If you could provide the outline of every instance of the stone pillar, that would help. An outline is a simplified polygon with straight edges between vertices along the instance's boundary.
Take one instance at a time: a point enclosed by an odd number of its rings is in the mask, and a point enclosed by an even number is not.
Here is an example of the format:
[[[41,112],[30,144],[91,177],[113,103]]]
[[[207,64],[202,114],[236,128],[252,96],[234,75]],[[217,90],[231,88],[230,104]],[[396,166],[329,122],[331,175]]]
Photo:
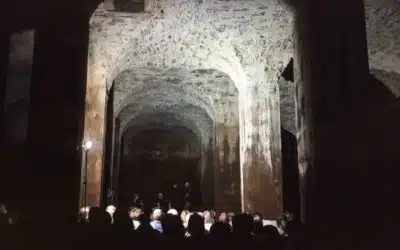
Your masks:
[[[0,33],[0,95],[1,107],[0,105],[2,117],[4,114],[4,104],[6,92],[6,83],[8,67],[9,62],[10,42],[10,35],[7,33]],[[4,125],[2,122],[1,127],[1,131],[4,131]],[[4,121],[4,119],[1,120]],[[2,139],[3,141],[3,136]]]
[[[5,150],[4,150],[7,146],[5,142],[6,138],[6,128],[5,109],[4,104],[5,106],[6,88],[6,83],[8,68],[9,61],[10,43],[10,38],[9,34],[0,33],[0,100],[1,104],[0,107],[1,111],[0,116],[1,114],[0,121],[1,119],[0,129],[1,133],[0,144],[3,149],[0,155],[2,155]],[[4,192],[9,192],[6,187],[2,185],[8,182],[2,180],[7,177],[8,172],[7,167],[8,165],[5,161],[6,157],[2,157],[4,166],[0,167],[0,177],[1,175],[0,183],[1,181],[0,188],[0,199],[6,199],[5,196],[8,195]]]
[[[241,126],[240,150],[241,154],[242,210],[249,213],[260,212],[267,218],[276,219],[282,212],[282,194],[281,171],[280,130],[279,92],[275,84],[268,85],[265,81],[265,74],[264,69],[254,68],[247,73],[248,81],[246,85],[239,93],[239,99]]]
[[[100,206],[102,195],[103,175],[104,149],[106,114],[106,105],[107,95],[106,84],[103,77],[96,69],[95,55],[89,50],[88,61],[86,96],[86,106],[84,124],[84,141],[92,141],[93,147],[86,153],[88,154],[82,153],[81,188],[80,197],[81,205],[94,206]]]
[[[85,106],[84,99],[88,36],[89,32],[89,16],[76,16],[59,20],[55,20],[44,27],[36,28],[32,76],[28,129],[27,134],[24,171],[19,172],[18,181],[21,193],[21,215],[27,224],[34,227],[42,227],[51,230],[47,233],[54,233],[58,230],[51,227],[63,226],[67,223],[72,223],[77,219],[80,163],[80,157],[79,146],[82,139],[84,110]],[[52,237],[46,235],[47,239]]]
[[[241,200],[240,191],[240,159],[239,130],[238,117],[236,117],[237,121],[237,126],[230,126],[225,123],[216,125],[216,147],[215,147],[214,188],[215,209],[218,211],[232,211],[239,212],[241,208],[240,204]]]
[[[106,198],[105,202],[108,204],[113,204],[112,180],[113,166],[113,156],[114,144],[115,122],[113,109],[114,107],[114,92],[112,86],[108,92],[107,97],[107,102],[106,125],[105,139],[104,168],[104,179],[103,184],[104,182],[103,190],[105,193]]]
[[[121,144],[122,140],[120,134],[120,123],[119,118],[115,118],[114,121],[114,125],[113,142],[113,166],[111,174],[111,183],[110,185],[113,191],[113,203],[116,205],[118,202],[118,189],[119,181],[118,183],[119,177],[120,162],[121,152]]]
[[[329,230],[340,232],[344,230],[351,230],[348,223],[345,227],[343,221],[338,218],[348,218],[353,221],[365,207],[360,205],[366,201],[359,200],[359,195],[354,194],[358,177],[351,175],[352,170],[356,165],[366,167],[366,162],[361,159],[369,154],[361,148],[366,144],[357,137],[357,132],[368,124],[362,122],[364,114],[368,113],[363,92],[369,87],[368,77],[369,73],[364,12],[364,4],[362,0],[346,1],[328,1],[308,0],[308,4],[297,8],[295,16],[294,36],[295,40],[294,73],[296,88],[296,113],[300,187],[302,199],[302,220],[308,224],[315,235],[326,233],[327,237],[331,236]],[[354,210],[359,201],[360,211]],[[363,170],[356,174],[361,177]]]

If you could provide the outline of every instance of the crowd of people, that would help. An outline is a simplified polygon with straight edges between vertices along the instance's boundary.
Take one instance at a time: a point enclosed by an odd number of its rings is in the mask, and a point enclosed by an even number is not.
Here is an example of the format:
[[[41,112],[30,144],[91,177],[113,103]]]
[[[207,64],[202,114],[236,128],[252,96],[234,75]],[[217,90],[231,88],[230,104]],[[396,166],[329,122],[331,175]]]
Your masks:
[[[276,220],[265,220],[261,214],[236,213],[208,210],[201,210],[191,205],[190,190],[190,184],[185,182],[185,189],[181,198],[177,194],[175,199],[164,199],[163,194],[159,195],[155,201],[151,210],[146,212],[144,204],[139,195],[135,195],[132,201],[132,205],[128,210],[110,205],[105,208],[95,207],[84,207],[79,212],[79,221],[75,225],[72,235],[63,232],[57,244],[48,249],[96,249],[94,250],[143,248],[180,249],[199,249],[214,248],[255,249],[288,250],[305,248],[303,232],[301,225],[291,213],[285,213]],[[5,232],[17,224],[8,214],[7,208],[3,204],[0,208],[1,231]],[[3,249],[31,249],[29,244],[21,246],[18,240],[12,242],[13,247]],[[178,201],[184,202],[180,207]],[[53,239],[49,235],[48,240]],[[17,238],[7,237],[14,240]]]

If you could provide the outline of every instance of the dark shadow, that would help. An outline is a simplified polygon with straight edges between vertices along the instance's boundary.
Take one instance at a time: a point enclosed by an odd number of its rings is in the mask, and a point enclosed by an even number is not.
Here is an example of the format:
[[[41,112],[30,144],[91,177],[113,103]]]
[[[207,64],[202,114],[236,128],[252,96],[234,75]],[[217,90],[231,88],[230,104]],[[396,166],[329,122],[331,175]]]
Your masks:
[[[10,205],[16,205],[20,199],[17,190],[18,188],[17,181],[20,171],[23,171],[24,146],[26,138],[26,134],[28,123],[27,119],[29,102],[27,98],[23,98],[7,106],[7,112],[5,115],[5,125],[4,131],[6,134],[3,142],[4,144],[2,162],[1,170],[2,184],[1,195],[2,199]]]
[[[134,13],[140,13],[144,12],[145,6],[145,1],[143,0],[115,0],[115,9],[116,11]]]
[[[297,146],[297,141],[295,136],[291,133],[285,129],[281,128],[282,169],[283,193],[283,207],[285,211],[288,211],[294,214],[295,218],[300,218],[300,204],[299,181],[298,161]]]
[[[287,81],[292,81],[293,83],[294,79],[293,62],[293,58],[291,58],[288,64],[282,73],[281,77],[282,76]]]
[[[46,26],[38,27],[35,34],[35,40],[28,127],[25,155],[24,171],[20,172],[19,179],[21,209],[24,211],[25,220],[31,225],[39,225],[43,226],[52,225],[58,226],[76,221],[78,205],[81,167],[81,147],[84,123],[86,80],[89,28],[89,16],[77,15],[72,18],[65,20],[50,22]]]
[[[313,146],[313,160],[304,183],[307,185],[309,218],[308,222],[313,237],[334,249],[344,246],[348,248],[377,248],[396,238],[393,232],[397,230],[400,220],[389,212],[399,210],[399,203],[395,200],[400,189],[398,161],[400,150],[398,146],[400,119],[398,113],[400,109],[399,102],[382,83],[369,74],[368,53],[365,24],[364,0],[346,1],[311,1],[308,12],[300,12],[302,19],[295,23],[295,31],[300,38],[296,46],[301,64],[298,69],[301,74],[300,78],[309,90],[304,96],[298,95],[297,103],[301,104],[297,111],[303,122],[309,122],[309,126],[301,129],[309,129]],[[312,117],[301,117],[307,112],[304,100],[311,102]],[[304,161],[311,156],[301,155],[299,150],[299,158]]]

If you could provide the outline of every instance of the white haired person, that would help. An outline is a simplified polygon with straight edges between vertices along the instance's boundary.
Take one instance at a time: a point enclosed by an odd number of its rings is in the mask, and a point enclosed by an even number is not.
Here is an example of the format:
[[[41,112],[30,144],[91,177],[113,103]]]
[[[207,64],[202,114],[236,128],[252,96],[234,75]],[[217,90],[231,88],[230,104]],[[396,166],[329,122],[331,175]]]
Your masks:
[[[186,229],[187,224],[185,223],[187,223],[186,218],[187,218],[187,214],[191,213],[187,210],[183,210],[180,215],[180,216],[182,223]]]
[[[161,209],[157,208],[153,210],[152,217],[152,221],[150,223],[151,227],[156,230],[160,232],[161,233],[163,233],[163,229],[162,227],[161,220],[163,213],[163,211]]]
[[[178,211],[176,209],[172,208],[168,210],[167,214],[172,215],[178,215]]]
[[[88,206],[84,207],[82,207],[79,211],[79,222],[84,224],[88,223],[89,219],[89,215],[90,207]]]
[[[115,211],[116,213],[116,207],[112,205],[108,205],[110,206],[107,206],[105,210],[111,217],[111,221],[113,224],[114,220],[113,218]]]

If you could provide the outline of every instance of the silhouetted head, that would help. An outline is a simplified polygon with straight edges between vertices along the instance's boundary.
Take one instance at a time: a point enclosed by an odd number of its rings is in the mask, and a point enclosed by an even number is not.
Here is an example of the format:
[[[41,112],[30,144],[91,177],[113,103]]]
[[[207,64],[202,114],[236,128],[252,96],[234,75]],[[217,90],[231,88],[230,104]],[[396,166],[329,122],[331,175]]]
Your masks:
[[[216,222],[211,226],[209,234],[212,240],[225,240],[229,238],[231,234],[231,228],[229,224],[222,222]]]
[[[158,199],[163,199],[164,197],[163,193],[161,192],[159,193],[158,193],[157,197],[158,195]]]
[[[268,248],[273,250],[276,249],[281,249],[281,237],[276,227],[272,225],[267,225],[263,227],[262,227],[255,236],[255,240],[260,243],[268,245]]]
[[[258,235],[259,234],[262,232],[263,228],[263,222],[258,220],[259,221],[254,221],[253,228],[253,233]]]
[[[204,236],[205,232],[204,223],[204,219],[199,215],[195,213],[190,216],[188,223],[188,227],[187,229],[191,237],[200,237]]]
[[[175,238],[173,239],[179,238],[183,238],[184,234],[184,229],[181,221],[179,217],[180,216],[168,214],[163,217],[161,221],[163,230],[163,235],[168,238]]]
[[[91,207],[89,211],[89,215],[88,219],[89,221],[89,225],[91,225],[94,227],[98,227],[98,228],[102,227],[106,227],[110,225],[112,220],[110,214],[98,207]]]
[[[190,182],[186,181],[184,184],[185,189],[186,188],[189,188],[191,186]]]
[[[128,233],[133,232],[134,229],[133,224],[127,213],[119,210],[115,210],[117,211],[113,214],[113,226],[114,230],[115,230],[122,233]]]
[[[235,216],[234,215],[232,222],[233,232],[235,235],[235,237],[247,237],[251,236],[253,229],[253,222],[254,224],[253,218],[251,215],[247,214],[239,214]]]

